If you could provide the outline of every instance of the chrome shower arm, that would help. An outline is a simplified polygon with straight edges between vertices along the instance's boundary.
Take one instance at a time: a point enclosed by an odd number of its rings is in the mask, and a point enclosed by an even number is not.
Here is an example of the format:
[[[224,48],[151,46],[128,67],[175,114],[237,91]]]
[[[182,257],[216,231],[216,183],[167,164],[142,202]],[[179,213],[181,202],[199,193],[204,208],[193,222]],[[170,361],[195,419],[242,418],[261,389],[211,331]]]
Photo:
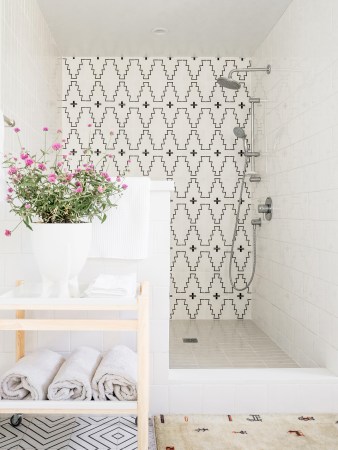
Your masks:
[[[232,78],[232,74],[234,73],[243,72],[252,72],[263,71],[267,73],[268,74],[270,74],[271,70],[271,65],[266,66],[268,67],[260,68],[253,68],[237,69],[232,69],[229,73],[228,78]]]

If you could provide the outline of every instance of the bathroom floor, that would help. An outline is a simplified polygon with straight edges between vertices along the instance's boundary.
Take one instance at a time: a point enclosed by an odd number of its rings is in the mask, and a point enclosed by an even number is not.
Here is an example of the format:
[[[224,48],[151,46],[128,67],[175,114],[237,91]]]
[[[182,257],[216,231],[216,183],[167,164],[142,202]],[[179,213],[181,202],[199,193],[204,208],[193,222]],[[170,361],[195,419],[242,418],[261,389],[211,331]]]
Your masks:
[[[130,417],[108,417],[96,416],[90,417],[86,416],[76,417],[48,416],[48,417],[39,416],[35,417],[29,416],[24,416],[22,424],[17,428],[13,428],[9,422],[9,416],[2,415],[0,418],[0,446],[1,450],[137,450],[137,429],[134,418]],[[156,450],[156,446],[153,431],[152,425],[149,431],[149,450]]]
[[[189,320],[171,320],[170,325],[170,368],[288,368],[294,368],[299,367],[296,363],[250,320]],[[183,343],[184,338],[192,339],[196,338],[198,342]]]

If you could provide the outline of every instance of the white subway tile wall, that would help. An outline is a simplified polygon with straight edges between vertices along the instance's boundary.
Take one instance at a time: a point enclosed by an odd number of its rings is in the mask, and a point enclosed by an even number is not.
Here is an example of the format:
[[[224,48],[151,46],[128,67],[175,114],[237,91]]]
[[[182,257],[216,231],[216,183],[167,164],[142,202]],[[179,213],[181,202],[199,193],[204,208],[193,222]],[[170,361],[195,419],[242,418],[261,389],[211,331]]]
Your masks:
[[[1,0],[0,5],[0,20],[1,40],[0,51],[1,59],[0,92],[0,110],[9,117],[15,120],[16,124],[21,130],[22,145],[29,151],[36,151],[43,142],[43,136],[42,127],[47,126],[54,132],[61,124],[61,116],[56,105],[61,96],[61,66],[57,47],[39,8],[36,0]],[[19,228],[11,238],[5,237],[2,231],[6,228],[12,229],[18,222],[14,216],[9,213],[7,205],[3,200],[3,192],[1,192],[0,205],[0,288],[12,287],[17,279],[38,280],[38,274],[37,268],[29,250],[29,234],[23,227]],[[0,357],[0,369],[7,368],[14,360],[14,335],[0,333],[0,340],[3,344],[0,349],[7,353],[2,353]],[[5,128],[4,152],[12,151],[19,153],[20,149],[13,128]],[[37,335],[28,333],[28,345],[33,347],[37,342]],[[6,341],[9,335],[11,340]]]
[[[338,153],[336,144],[338,127],[338,1],[294,0],[283,16],[254,54],[253,65],[258,66],[270,63],[272,67],[271,75],[254,75],[252,81],[254,96],[263,99],[257,108],[256,133],[256,150],[261,152],[262,156],[256,163],[263,180],[254,190],[254,212],[268,194],[274,199],[274,213],[272,222],[264,222],[258,233],[258,251],[257,274],[254,288],[253,319],[283,349],[302,367],[326,367],[338,373],[338,242],[337,238],[338,224],[337,200],[338,196]]]

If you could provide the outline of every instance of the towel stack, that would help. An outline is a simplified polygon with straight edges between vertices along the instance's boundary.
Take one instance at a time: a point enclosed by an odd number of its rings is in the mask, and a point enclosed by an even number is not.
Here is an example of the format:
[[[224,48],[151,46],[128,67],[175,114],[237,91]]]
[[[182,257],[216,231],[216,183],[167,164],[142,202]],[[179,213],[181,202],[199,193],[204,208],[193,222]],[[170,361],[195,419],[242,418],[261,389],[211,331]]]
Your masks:
[[[120,297],[135,298],[136,293],[137,289],[137,280],[136,273],[130,273],[132,274],[118,275],[104,274],[100,274],[95,280],[88,288],[85,293],[86,297],[99,297],[103,298]]]
[[[60,400],[98,400],[133,401],[137,399],[137,354],[124,345],[117,345],[102,357],[98,351],[89,347],[81,347],[73,352],[65,362],[63,356],[49,350],[39,350],[20,359],[13,368],[6,372],[0,379],[0,398],[7,400],[42,400],[47,399],[55,401]]]

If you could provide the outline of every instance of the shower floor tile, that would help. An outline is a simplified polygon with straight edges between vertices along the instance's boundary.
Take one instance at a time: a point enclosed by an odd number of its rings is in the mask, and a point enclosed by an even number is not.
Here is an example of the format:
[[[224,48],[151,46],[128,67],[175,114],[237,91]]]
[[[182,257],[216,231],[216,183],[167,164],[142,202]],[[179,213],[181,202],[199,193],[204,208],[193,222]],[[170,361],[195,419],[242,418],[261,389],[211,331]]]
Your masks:
[[[222,321],[210,320],[171,320],[170,325],[170,368],[277,368],[295,368],[299,366],[263,332],[250,320],[226,320]],[[183,338],[197,338],[199,343],[183,343]]]

